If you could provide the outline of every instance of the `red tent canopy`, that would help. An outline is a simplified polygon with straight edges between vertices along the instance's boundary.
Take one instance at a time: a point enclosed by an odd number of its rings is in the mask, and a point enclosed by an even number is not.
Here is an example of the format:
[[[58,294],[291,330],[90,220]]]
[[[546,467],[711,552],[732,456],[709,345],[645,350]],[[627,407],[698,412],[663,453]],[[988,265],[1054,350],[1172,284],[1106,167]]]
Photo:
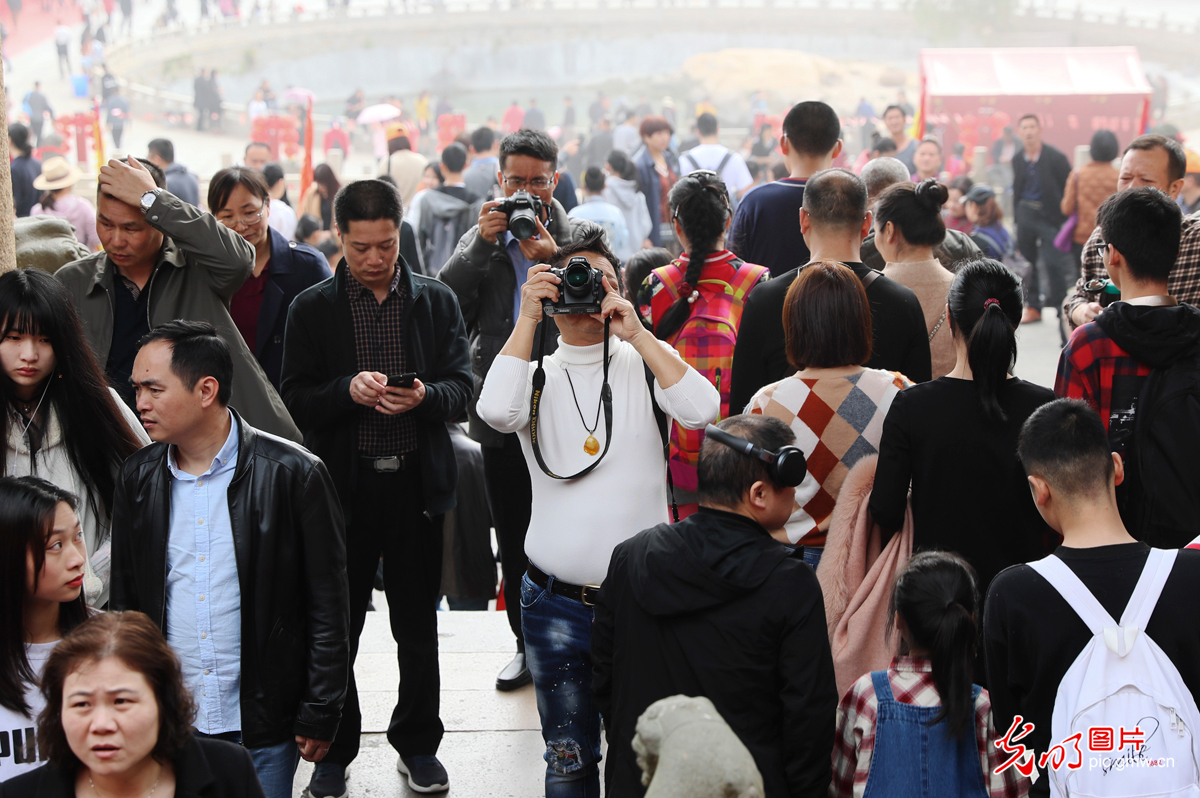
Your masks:
[[[960,140],[969,150],[978,144],[989,145],[1001,136],[1003,126],[1014,125],[1022,114],[1035,113],[1042,119],[1045,140],[1072,157],[1075,145],[1088,143],[1095,130],[1112,129],[1123,146],[1145,129],[1152,90],[1145,76],[1136,47],[1089,47],[1085,48],[992,48],[923,50],[919,58],[925,120],[942,139],[948,152]]]

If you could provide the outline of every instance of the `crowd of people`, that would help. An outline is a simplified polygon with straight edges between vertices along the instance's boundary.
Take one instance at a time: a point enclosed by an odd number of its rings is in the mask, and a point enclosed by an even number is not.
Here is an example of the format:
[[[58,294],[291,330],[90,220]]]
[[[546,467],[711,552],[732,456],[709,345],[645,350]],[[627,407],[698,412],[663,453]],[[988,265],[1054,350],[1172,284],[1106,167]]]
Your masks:
[[[1076,171],[1042,139],[1037,115],[1022,117],[1011,153],[1015,236],[1002,220],[1003,188],[947,173],[938,141],[905,139],[903,106],[883,112],[889,131],[856,169],[845,163],[843,122],[827,103],[806,100],[789,108],[777,133],[763,126],[746,158],[722,144],[715,109],[698,107],[692,143],[661,115],[626,116],[602,149],[524,125],[540,116],[513,104],[504,136],[485,125],[442,148],[432,164],[397,130],[373,178],[345,181],[326,163],[294,205],[270,144],[251,142],[241,163],[211,176],[205,200],[168,139],[100,169],[95,205],[69,191],[81,177],[60,159],[27,162],[29,128],[12,126],[16,210],[64,217],[90,255],[44,270],[0,274],[0,363],[8,445],[0,457],[0,796],[159,794],[202,783],[212,796],[290,796],[299,759],[314,762],[309,798],[345,798],[363,727],[354,667],[373,589],[384,589],[401,679],[386,737],[412,790],[445,792],[436,609],[446,590],[445,538],[468,534],[446,513],[475,504],[495,592],[487,527],[494,527],[515,655],[495,679],[499,691],[533,685],[543,734],[546,798],[644,795],[634,737],[639,716],[655,701],[679,694],[708,697],[752,756],[768,796],[968,796],[1189,794],[1200,788],[1200,638],[1186,621],[1195,611],[1197,485],[1200,216],[1184,214],[1189,157],[1175,140],[1148,133],[1120,148],[1111,132],[1092,138],[1092,163]],[[1066,340],[1053,390],[1015,377],[1019,326],[1044,306],[1061,307]],[[751,168],[779,155],[779,179],[757,185]],[[590,139],[610,132],[601,97]]]

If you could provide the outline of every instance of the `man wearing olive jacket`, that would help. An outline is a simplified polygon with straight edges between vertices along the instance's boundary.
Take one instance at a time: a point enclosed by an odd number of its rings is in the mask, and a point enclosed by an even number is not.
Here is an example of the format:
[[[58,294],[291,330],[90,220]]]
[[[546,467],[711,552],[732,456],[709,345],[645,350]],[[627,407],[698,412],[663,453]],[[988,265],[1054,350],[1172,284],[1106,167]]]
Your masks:
[[[114,388],[132,409],[134,405],[130,375],[140,339],[157,326],[179,319],[210,322],[229,347],[233,360],[233,392],[230,404],[255,427],[299,443],[302,437],[268,378],[239,332],[229,312],[230,299],[252,274],[255,259],[253,246],[212,217],[166,191],[164,174],[155,165],[129,157],[128,161],[111,160],[100,171],[96,228],[104,250],[62,267],[55,275],[70,293],[83,323],[85,335]]]

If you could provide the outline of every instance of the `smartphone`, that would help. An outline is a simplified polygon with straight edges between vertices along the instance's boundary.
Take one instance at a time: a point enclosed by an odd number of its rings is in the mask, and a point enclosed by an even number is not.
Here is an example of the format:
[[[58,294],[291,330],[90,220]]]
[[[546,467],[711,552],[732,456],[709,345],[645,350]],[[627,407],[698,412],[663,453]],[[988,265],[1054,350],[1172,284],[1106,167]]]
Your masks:
[[[404,374],[387,376],[387,387],[397,387],[411,389],[417,376],[415,372],[404,373]]]

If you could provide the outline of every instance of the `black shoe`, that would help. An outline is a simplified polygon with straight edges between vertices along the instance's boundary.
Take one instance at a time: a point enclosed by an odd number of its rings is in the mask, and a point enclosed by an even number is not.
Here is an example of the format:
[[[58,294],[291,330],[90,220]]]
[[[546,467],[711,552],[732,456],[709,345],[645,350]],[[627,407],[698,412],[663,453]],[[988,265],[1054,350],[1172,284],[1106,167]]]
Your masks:
[[[405,756],[400,755],[397,762],[397,770],[408,777],[408,783],[411,789],[420,793],[431,793],[444,792],[448,790],[448,776],[445,769],[436,756],[430,755]]]
[[[348,790],[346,783],[346,767],[331,763],[317,763],[308,786],[304,792],[304,798],[347,798]]]
[[[513,691],[530,683],[532,678],[526,664],[526,657],[524,652],[518,652],[510,662],[501,670],[496,681],[496,688],[501,691]]]

